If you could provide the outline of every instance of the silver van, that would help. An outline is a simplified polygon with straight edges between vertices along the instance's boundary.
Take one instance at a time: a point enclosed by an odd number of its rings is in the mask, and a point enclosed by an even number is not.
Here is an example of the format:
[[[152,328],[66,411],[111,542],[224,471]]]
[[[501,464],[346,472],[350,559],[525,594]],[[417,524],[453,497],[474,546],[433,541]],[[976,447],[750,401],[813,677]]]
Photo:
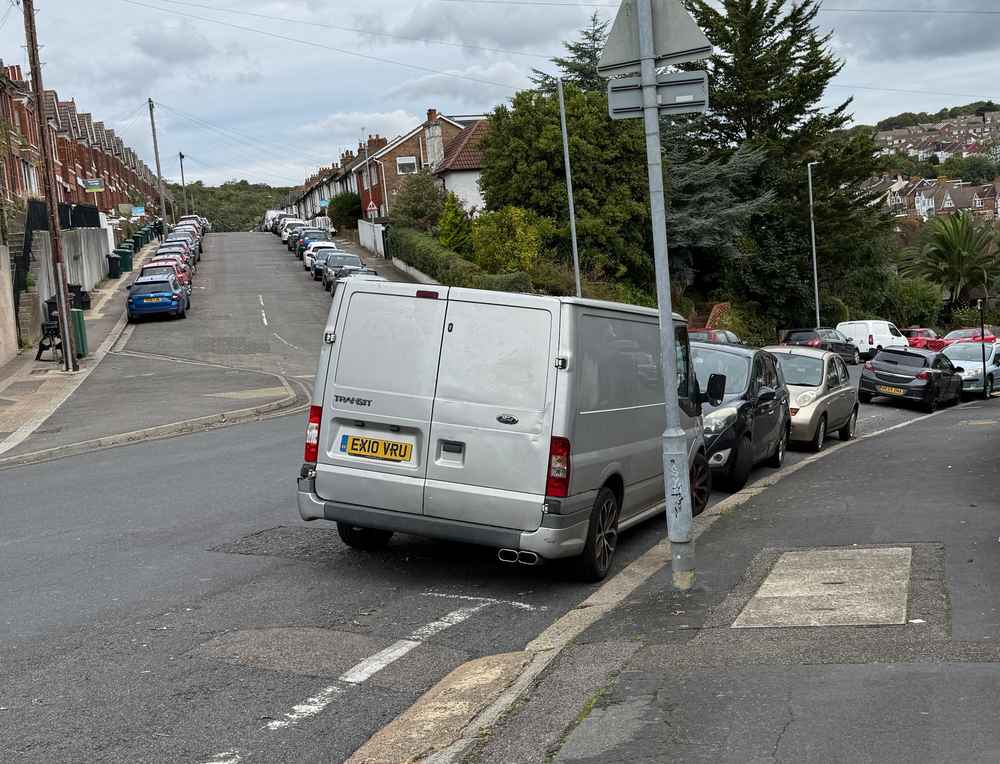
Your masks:
[[[532,565],[547,559],[578,556],[581,575],[596,580],[605,577],[611,565],[619,532],[664,511],[661,437],[665,424],[657,311],[638,307],[581,299],[492,292],[453,287],[347,279],[331,304],[307,426],[304,464],[298,482],[298,507],[303,520],[335,520],[344,543],[363,550],[384,547],[394,531],[493,546],[502,561]],[[683,426],[687,436],[695,513],[705,508],[711,488],[700,413],[704,397],[692,372],[685,321],[674,316]],[[726,380],[721,376],[710,380],[711,395],[720,399]]]

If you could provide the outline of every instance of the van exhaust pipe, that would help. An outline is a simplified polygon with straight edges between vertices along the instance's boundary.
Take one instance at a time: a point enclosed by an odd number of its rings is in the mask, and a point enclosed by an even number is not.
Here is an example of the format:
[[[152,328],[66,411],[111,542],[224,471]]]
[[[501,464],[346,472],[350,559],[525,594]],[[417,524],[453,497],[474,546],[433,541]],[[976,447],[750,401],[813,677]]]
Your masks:
[[[502,548],[497,551],[497,556],[500,561],[507,563],[518,563],[519,554],[517,550]]]
[[[537,553],[529,551],[522,551],[517,552],[517,561],[521,564],[531,566],[537,565],[541,562],[541,558]]]

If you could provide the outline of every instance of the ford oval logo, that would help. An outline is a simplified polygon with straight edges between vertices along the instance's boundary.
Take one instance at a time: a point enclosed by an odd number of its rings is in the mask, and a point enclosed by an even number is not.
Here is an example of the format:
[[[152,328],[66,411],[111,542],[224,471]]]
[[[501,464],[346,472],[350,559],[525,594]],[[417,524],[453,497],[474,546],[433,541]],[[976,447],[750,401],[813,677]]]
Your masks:
[[[499,423],[507,425],[513,425],[517,424],[519,420],[515,417],[508,415],[500,415],[496,418]]]

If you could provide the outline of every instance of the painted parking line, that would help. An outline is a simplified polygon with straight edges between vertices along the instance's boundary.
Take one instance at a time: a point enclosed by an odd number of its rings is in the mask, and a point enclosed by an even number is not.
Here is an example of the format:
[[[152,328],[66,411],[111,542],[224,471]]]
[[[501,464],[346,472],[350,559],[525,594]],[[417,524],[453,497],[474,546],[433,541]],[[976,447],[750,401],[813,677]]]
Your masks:
[[[534,606],[520,602],[435,592],[424,592],[422,596],[462,600],[475,603],[449,612],[443,616],[416,629],[407,638],[396,641],[388,647],[362,660],[340,675],[335,683],[322,688],[313,695],[294,706],[279,718],[272,719],[261,729],[274,732],[292,727],[321,713],[333,702],[352,688],[360,685],[428,640],[450,628],[465,622],[473,615],[491,606],[506,605],[521,610],[535,610]],[[234,749],[214,754],[202,764],[235,764],[241,761],[242,754]]]

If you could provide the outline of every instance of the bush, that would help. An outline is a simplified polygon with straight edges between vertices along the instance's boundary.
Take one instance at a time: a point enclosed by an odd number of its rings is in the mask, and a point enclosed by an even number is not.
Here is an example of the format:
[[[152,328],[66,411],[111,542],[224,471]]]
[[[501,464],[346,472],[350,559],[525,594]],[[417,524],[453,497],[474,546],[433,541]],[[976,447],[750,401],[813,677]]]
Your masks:
[[[444,285],[515,292],[530,292],[532,286],[530,277],[525,271],[506,274],[487,274],[475,264],[463,258],[457,253],[444,247],[431,235],[415,230],[393,226],[387,232],[388,255],[399,259],[429,276]]]
[[[914,325],[930,327],[938,324],[943,303],[943,297],[939,288],[921,278],[903,278],[895,277],[889,282],[882,312],[885,316],[890,316],[897,325],[902,327]]]
[[[547,260],[542,259],[535,263],[529,272],[535,291],[544,294],[556,296],[575,295],[575,280],[572,270]]]
[[[327,209],[327,215],[336,229],[340,230],[347,229],[353,229],[357,227],[357,222],[363,215],[361,200],[357,193],[346,192],[341,194],[334,195],[329,201]]]
[[[423,231],[430,231],[437,225],[444,209],[445,193],[437,180],[426,169],[414,174],[407,175],[393,201],[390,211],[390,219],[394,224]]]
[[[463,255],[471,254],[472,248],[472,228],[471,223],[457,196],[453,193],[448,193],[445,200],[443,210],[438,223],[438,241],[445,247]]]
[[[756,303],[732,303],[730,308],[722,317],[718,323],[717,328],[724,329],[734,332],[746,344],[759,347],[775,344],[779,340],[777,326]]]
[[[542,231],[535,215],[519,207],[507,206],[498,211],[484,213],[473,221],[472,232],[474,260],[480,267],[489,272],[531,271],[540,258],[542,247]]]

